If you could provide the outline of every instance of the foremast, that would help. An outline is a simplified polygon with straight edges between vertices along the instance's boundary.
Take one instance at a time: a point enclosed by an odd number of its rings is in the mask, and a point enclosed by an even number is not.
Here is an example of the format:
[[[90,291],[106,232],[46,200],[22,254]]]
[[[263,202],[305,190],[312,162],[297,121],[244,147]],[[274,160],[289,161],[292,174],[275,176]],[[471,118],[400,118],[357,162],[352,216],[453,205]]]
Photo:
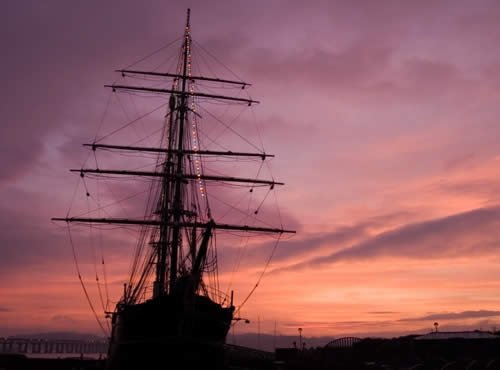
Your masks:
[[[158,240],[152,243],[156,249],[155,272],[155,279],[153,283],[153,298],[175,293],[179,279],[179,251],[182,246],[184,229],[191,230],[192,237],[189,241],[191,264],[190,276],[192,293],[196,293],[202,278],[203,266],[212,234],[218,229],[274,233],[294,233],[295,231],[278,228],[258,227],[217,223],[212,217],[208,207],[206,215],[200,215],[197,210],[189,209],[185,203],[186,185],[189,181],[218,181],[248,183],[268,185],[272,188],[283,183],[271,180],[209,175],[200,172],[188,173],[185,167],[185,157],[194,154],[201,157],[217,155],[259,157],[263,160],[274,155],[263,153],[257,153],[210,151],[185,146],[188,118],[188,113],[193,110],[189,108],[189,100],[198,97],[215,99],[222,101],[242,102],[251,105],[258,102],[251,99],[197,92],[190,88],[189,84],[199,80],[211,82],[249,86],[245,82],[199,76],[192,76],[191,71],[191,55],[190,10],[188,9],[183,41],[180,71],[175,74],[123,69],[117,70],[123,75],[136,75],[169,77],[173,78],[172,88],[168,89],[114,84],[105,86],[112,88],[114,92],[121,91],[153,92],[167,95],[169,99],[167,148],[156,148],[92,143],[83,145],[91,147],[94,151],[100,149],[164,153],[165,161],[160,171],[132,171],[124,170],[91,168],[71,169],[83,176],[88,173],[99,175],[111,174],[156,177],[161,178],[161,190],[155,218],[147,219],[99,218],[69,217],[52,219],[58,221],[106,224],[153,226],[159,229]],[[133,303],[127,297],[126,292],[122,303]],[[201,235],[199,246],[197,244],[198,229]]]

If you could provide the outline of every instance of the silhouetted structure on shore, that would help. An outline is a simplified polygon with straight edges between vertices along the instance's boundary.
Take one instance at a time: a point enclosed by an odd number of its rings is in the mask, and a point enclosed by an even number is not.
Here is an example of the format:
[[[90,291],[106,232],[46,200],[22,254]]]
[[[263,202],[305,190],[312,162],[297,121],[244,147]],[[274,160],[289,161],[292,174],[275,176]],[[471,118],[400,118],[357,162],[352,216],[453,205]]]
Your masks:
[[[276,369],[298,370],[321,369],[404,369],[425,370],[444,369],[448,370],[463,369],[500,369],[500,337],[491,333],[478,331],[471,332],[435,332],[421,336],[413,335],[390,339],[376,338],[341,338],[331,342],[325,346],[300,351],[296,348],[280,349],[276,350]]]

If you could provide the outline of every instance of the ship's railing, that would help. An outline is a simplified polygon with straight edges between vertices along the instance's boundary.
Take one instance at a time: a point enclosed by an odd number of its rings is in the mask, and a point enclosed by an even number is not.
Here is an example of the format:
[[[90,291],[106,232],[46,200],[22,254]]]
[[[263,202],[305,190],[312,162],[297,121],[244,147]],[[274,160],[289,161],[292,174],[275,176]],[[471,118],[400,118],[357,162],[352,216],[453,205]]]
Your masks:
[[[229,306],[230,302],[230,296],[226,294],[220,290],[212,287],[207,286],[206,288],[208,292],[210,297],[216,302],[222,303],[225,306]]]
[[[229,306],[230,302],[230,295],[227,294],[218,289],[214,288],[215,287],[205,286],[211,299],[217,302],[221,303],[225,306]],[[145,287],[141,295],[136,303],[142,303],[150,299],[152,295],[153,289],[153,285],[151,284]]]

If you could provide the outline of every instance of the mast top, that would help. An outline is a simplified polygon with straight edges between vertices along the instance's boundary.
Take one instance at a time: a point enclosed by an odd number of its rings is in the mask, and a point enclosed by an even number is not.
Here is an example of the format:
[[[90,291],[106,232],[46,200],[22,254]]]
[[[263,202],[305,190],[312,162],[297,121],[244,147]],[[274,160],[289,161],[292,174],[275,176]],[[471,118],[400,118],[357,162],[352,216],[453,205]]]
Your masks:
[[[187,9],[187,14],[186,29],[188,30],[190,26],[190,8]]]

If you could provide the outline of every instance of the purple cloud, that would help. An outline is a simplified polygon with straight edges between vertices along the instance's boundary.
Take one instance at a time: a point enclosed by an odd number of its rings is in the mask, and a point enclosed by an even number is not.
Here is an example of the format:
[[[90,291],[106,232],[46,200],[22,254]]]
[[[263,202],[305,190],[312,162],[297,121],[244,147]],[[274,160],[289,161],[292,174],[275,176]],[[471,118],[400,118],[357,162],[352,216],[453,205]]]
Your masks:
[[[500,311],[482,310],[475,311],[469,311],[442,313],[435,313],[413,318],[404,318],[397,321],[424,321],[447,320],[452,320],[471,319],[478,318],[493,317],[500,316]]]
[[[396,229],[375,236],[352,246],[325,256],[313,258],[301,263],[291,265],[285,268],[287,270],[318,266],[334,263],[339,261],[358,260],[388,256],[394,257],[426,259],[463,256],[489,253],[500,247],[500,233],[498,233],[500,221],[500,207],[492,207],[474,210],[446,217],[418,223],[409,224]],[[307,246],[307,240],[303,243]]]

